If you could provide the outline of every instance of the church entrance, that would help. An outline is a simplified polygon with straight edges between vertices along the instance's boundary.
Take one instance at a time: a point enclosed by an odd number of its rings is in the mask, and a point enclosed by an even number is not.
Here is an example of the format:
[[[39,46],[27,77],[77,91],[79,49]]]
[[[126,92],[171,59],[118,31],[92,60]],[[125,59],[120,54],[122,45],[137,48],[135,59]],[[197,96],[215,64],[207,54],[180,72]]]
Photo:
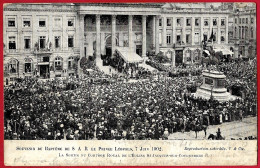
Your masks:
[[[102,55],[101,58],[103,61],[103,66],[106,66],[111,65],[112,53],[112,36],[110,35],[108,35],[105,40],[106,40],[105,47],[105,55]],[[116,37],[116,46],[118,46],[118,40]]]
[[[139,54],[137,55],[142,56],[142,45],[136,45],[136,54]]]

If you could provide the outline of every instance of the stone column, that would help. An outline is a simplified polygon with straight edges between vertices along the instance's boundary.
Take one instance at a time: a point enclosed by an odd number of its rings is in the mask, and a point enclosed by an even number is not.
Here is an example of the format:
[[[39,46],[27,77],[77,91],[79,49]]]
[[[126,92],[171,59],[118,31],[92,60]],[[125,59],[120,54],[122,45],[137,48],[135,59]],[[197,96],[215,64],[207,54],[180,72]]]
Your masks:
[[[76,47],[80,47],[80,56],[81,58],[84,57],[84,15],[80,15],[79,18],[79,30],[78,35],[79,33],[78,40],[76,37],[76,41],[77,41],[79,42],[75,42],[78,43],[78,46]],[[62,40],[64,41],[63,37]],[[63,45],[64,47],[64,44]]]
[[[172,17],[172,43],[175,44],[176,44],[176,17]],[[175,59],[175,56],[174,57]],[[175,63],[174,62],[174,64],[175,64]]]
[[[202,16],[200,19],[200,38],[201,36],[200,41],[200,45],[204,39],[204,34],[203,30],[204,24],[204,19]],[[202,52],[201,51],[201,53],[202,53]]]
[[[195,30],[194,32],[195,26],[195,19],[193,16],[191,19],[191,27],[192,25],[191,34],[191,44],[194,45],[195,45],[195,39],[194,41],[195,33],[194,34]]]
[[[154,50],[155,47],[155,40],[156,42],[155,37],[155,27],[156,21],[154,15],[152,18],[152,41],[153,39],[152,44]]]
[[[128,17],[128,27],[129,25],[128,30],[128,32],[129,36],[128,34],[129,42],[128,41],[129,44],[129,48],[130,52],[133,52],[133,40],[132,25],[133,17],[134,16],[130,15]]]
[[[158,54],[160,49],[159,46],[159,16],[155,16],[155,54]]]
[[[240,26],[240,39],[243,39],[243,26]]]
[[[147,17],[148,16],[144,15],[142,17],[142,57],[146,57],[146,23]]]
[[[183,23],[182,36],[182,40],[186,45],[186,17],[183,17]]]
[[[101,53],[100,50],[101,52],[100,48],[101,44],[100,37],[100,15],[96,15],[96,60],[99,61],[100,61],[101,58],[100,53]]]
[[[211,16],[209,20],[210,33],[208,37],[208,39],[209,39],[212,33],[213,29],[213,20]],[[213,43],[213,38],[212,40],[212,45]],[[214,33],[213,34],[214,36]]]
[[[111,54],[112,58],[115,51],[116,43],[116,15],[112,15],[112,31],[111,44],[112,42],[111,46],[112,44],[111,48],[111,52],[112,56]]]
[[[119,47],[123,47],[124,46],[123,42],[124,44],[123,37],[124,39],[124,35],[122,31],[119,32],[118,41],[118,45]]]
[[[228,43],[228,16],[226,16],[225,23],[226,28],[225,29],[225,41],[227,45]]]
[[[21,50],[24,50],[24,45],[22,31],[22,18],[20,14],[17,16],[16,24],[15,22],[18,31],[17,36],[16,50],[17,52],[21,52]],[[20,61],[19,66],[23,66],[22,67],[24,66],[20,64],[22,64]],[[20,73],[24,73],[21,71],[20,72],[20,68],[18,72]],[[48,38],[46,35],[46,43]],[[8,47],[8,44],[5,45]]]
[[[243,34],[244,32],[243,37],[244,35],[244,40],[246,40],[246,26],[242,27],[244,28],[244,31]]]
[[[167,19],[164,15],[164,17],[161,18],[163,18],[162,21],[163,26],[162,35],[162,47],[167,47],[166,35],[167,23]]]
[[[220,44],[221,42],[221,29],[220,31],[221,23],[221,19],[222,18],[218,17],[217,26],[217,32],[218,30],[217,37],[217,44]]]
[[[93,48],[94,37],[93,33],[88,33],[88,37],[87,35],[88,41],[87,54],[88,58],[89,56],[93,56],[93,51],[94,53]]]
[[[172,51],[171,60],[172,58],[172,66],[174,69],[175,65],[175,51]]]

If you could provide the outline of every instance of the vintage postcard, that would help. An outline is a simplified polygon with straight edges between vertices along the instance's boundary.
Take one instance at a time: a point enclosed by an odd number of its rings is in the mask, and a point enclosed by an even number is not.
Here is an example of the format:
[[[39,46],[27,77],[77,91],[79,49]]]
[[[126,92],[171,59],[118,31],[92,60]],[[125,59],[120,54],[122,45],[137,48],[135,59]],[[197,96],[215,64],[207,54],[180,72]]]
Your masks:
[[[211,3],[207,2],[193,3],[166,3],[20,3],[4,4],[3,11],[4,121],[4,165],[9,166],[123,166],[127,165],[140,166],[186,166],[213,165],[218,166],[257,165],[257,77],[256,36],[256,3]]]

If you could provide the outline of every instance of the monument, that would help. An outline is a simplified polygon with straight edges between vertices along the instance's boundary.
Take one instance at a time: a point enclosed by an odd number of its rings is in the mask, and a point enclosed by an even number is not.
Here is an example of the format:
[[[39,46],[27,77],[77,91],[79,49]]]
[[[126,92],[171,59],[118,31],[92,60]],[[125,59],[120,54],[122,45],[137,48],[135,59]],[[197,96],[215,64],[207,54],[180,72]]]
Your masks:
[[[208,99],[212,98],[219,101],[228,101],[231,99],[233,99],[233,96],[229,93],[225,87],[226,77],[223,73],[223,72],[216,71],[204,70],[202,74],[203,78],[203,83],[197,90],[194,96],[196,97],[200,97],[204,99]]]

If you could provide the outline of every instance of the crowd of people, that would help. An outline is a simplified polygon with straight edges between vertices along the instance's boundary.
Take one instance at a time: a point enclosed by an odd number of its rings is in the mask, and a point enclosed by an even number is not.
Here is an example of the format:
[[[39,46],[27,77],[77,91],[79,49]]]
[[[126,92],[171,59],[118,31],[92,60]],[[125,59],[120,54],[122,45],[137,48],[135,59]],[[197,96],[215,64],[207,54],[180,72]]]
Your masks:
[[[193,76],[197,76],[202,74],[203,66],[201,65],[194,65],[189,67],[182,65],[176,66],[178,67],[167,66],[161,63],[157,62],[153,60],[147,60],[146,63],[151,66],[155,68],[159,71],[167,72],[169,77],[176,77],[189,76],[189,75]]]
[[[187,89],[187,82],[198,80],[200,76],[186,76],[171,78],[157,78],[150,80],[138,80],[135,82],[127,82],[124,80],[99,84],[92,81],[98,78],[108,77],[103,73],[96,70],[92,73],[88,73],[78,78],[71,77],[70,79],[62,80],[55,79],[43,82],[35,78],[29,79],[25,79],[12,86],[5,87],[4,92],[4,102],[5,106],[4,111],[5,139],[14,139],[37,140],[43,139],[54,140],[59,140],[63,139],[72,140],[105,139],[123,139],[132,140],[155,139],[167,139],[171,133],[182,131],[192,131],[196,125],[214,125],[237,120],[241,120],[248,115],[256,116],[256,61],[249,64],[243,64],[239,71],[232,70],[232,64],[223,65],[224,71],[227,76],[228,80],[233,80],[233,76],[240,74],[236,79],[240,79],[249,84],[246,98],[233,101],[223,102],[219,102],[215,100],[206,100],[199,98],[195,98]],[[118,79],[114,76],[109,79]],[[245,73],[244,77],[241,73]]]

